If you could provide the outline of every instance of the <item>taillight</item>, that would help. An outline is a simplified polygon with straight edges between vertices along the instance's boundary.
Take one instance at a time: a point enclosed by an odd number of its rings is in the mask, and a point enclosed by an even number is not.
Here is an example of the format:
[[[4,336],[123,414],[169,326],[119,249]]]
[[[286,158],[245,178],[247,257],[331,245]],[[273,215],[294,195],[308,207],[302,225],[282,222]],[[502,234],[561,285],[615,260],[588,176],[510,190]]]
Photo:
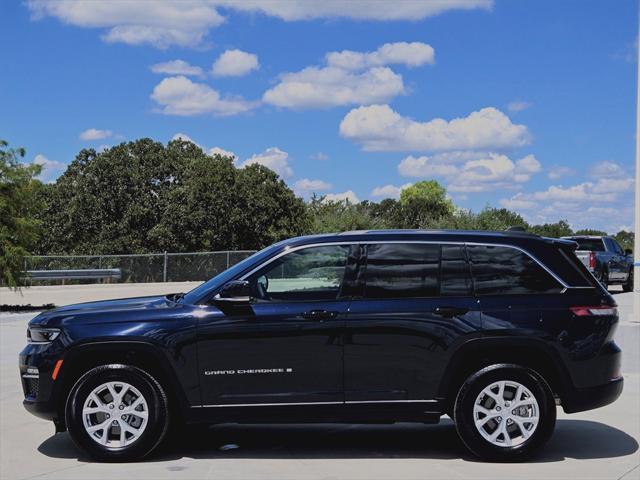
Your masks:
[[[618,312],[616,307],[606,306],[574,306],[569,309],[577,316],[617,316]]]
[[[593,270],[596,268],[596,253],[593,251],[591,251],[589,255],[589,268]]]

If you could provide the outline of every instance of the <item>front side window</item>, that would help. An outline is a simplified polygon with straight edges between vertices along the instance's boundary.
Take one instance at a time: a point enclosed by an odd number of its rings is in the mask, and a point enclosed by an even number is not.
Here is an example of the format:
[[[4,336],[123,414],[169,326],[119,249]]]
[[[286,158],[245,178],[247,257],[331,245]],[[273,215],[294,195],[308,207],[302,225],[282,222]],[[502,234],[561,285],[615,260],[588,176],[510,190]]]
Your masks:
[[[349,245],[327,245],[307,248],[296,250],[281,257],[268,264],[248,278],[252,291],[252,295],[256,301],[324,301],[337,299],[340,295],[343,283],[349,250]]]
[[[382,299],[393,298],[416,298],[437,296],[439,292],[440,276],[440,246],[433,244],[390,243],[388,244],[371,244],[367,246],[367,256],[365,274],[365,297],[370,298]]]
[[[528,255],[514,248],[495,246],[484,246],[468,245],[467,250],[471,263],[475,292],[480,295],[513,294],[544,293],[560,293],[563,288],[550,274]]]

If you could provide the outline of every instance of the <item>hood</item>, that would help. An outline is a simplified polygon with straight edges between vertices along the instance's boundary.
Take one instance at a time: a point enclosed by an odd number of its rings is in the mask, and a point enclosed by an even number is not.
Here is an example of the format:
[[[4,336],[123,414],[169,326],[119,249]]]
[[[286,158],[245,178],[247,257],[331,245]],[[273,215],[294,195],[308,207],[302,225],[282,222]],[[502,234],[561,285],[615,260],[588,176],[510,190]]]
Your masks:
[[[116,322],[128,318],[144,316],[145,313],[179,305],[169,300],[166,296],[148,296],[142,297],[97,301],[70,305],[43,312],[30,321],[29,325],[52,326],[57,326],[70,321],[85,321]],[[132,315],[121,315],[128,312]]]

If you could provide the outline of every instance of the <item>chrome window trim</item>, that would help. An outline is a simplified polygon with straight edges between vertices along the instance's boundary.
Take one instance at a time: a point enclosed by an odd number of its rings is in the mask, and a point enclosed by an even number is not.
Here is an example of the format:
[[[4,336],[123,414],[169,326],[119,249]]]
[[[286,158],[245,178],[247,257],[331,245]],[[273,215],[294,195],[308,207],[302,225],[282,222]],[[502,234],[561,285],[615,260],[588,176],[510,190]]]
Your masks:
[[[411,240],[364,240],[360,241],[332,242],[315,243],[295,246],[296,247],[287,247],[281,252],[269,259],[239,278],[239,280],[245,280],[254,273],[281,257],[285,255],[302,249],[319,247],[323,246],[346,245],[344,246],[375,244],[426,244],[449,245],[466,245],[510,248],[525,254],[556,280],[564,288],[560,293],[565,293],[568,288],[594,288],[592,287],[582,287],[578,286],[574,287],[569,285],[530,252],[519,246],[501,243],[472,242],[456,241]]]

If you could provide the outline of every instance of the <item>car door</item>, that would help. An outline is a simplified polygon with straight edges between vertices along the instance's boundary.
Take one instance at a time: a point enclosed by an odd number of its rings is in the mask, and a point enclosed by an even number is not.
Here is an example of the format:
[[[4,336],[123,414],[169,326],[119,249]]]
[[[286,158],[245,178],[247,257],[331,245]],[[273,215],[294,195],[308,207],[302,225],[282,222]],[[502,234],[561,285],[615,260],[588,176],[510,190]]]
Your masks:
[[[224,315],[202,319],[199,329],[198,355],[200,364],[202,400],[204,405],[245,405],[343,403],[343,349],[341,341],[349,299],[343,292],[348,269],[350,245],[337,244],[292,248],[244,277],[249,282],[253,297],[250,305],[243,308],[227,308]]]
[[[462,245],[444,245],[422,242],[382,242],[363,245],[366,255],[358,268],[358,277],[362,286],[359,298],[354,297],[348,315],[345,342],[345,403],[369,403],[430,402],[436,395],[436,390],[452,347],[463,336],[477,332],[480,325],[479,312],[472,291],[469,268]]]

